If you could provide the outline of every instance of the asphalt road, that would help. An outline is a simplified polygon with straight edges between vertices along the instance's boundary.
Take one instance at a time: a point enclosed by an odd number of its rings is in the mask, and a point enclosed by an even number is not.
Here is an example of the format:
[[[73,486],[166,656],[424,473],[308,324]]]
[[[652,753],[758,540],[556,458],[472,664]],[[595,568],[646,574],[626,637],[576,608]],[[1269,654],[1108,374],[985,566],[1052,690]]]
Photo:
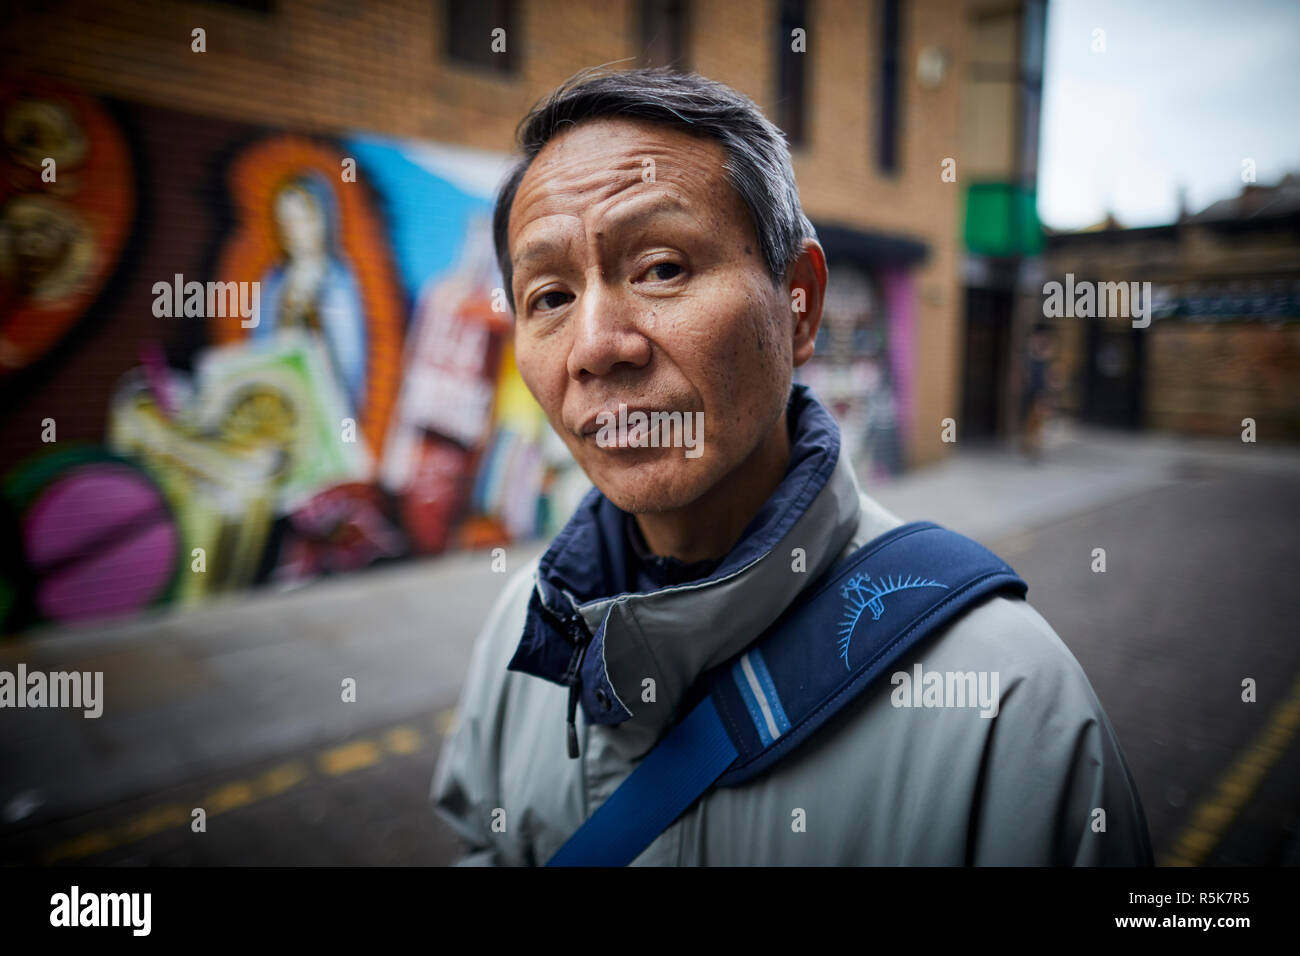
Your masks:
[[[1030,583],[1029,598],[1057,630],[1083,666],[1117,732],[1144,802],[1158,861],[1232,865],[1300,863],[1300,631],[1300,594],[1294,578],[1300,559],[1295,520],[1300,513],[1300,482],[1284,476],[1248,475],[1201,466],[1168,484],[1000,543],[1000,551]],[[1091,571],[1095,548],[1105,549],[1106,572]],[[1242,701],[1245,678],[1256,681],[1256,702]]]
[[[1202,464],[1182,468],[1160,484],[1020,533],[986,540],[1027,578],[1030,599],[1054,626],[1087,671],[1123,745],[1147,812],[1159,863],[1235,865],[1300,864],[1300,650],[1296,625],[1300,594],[1294,579],[1300,558],[1294,519],[1300,512],[1300,483],[1289,475]],[[444,691],[436,706],[348,734],[330,744],[291,752],[65,817],[6,828],[0,847],[2,862],[137,865],[444,864],[458,857],[458,843],[432,812],[427,796],[440,742],[455,701]],[[207,807],[206,831],[193,832],[189,808]],[[1256,682],[1256,701],[1242,701],[1242,680]],[[1093,571],[1095,548],[1105,549],[1106,571]]]

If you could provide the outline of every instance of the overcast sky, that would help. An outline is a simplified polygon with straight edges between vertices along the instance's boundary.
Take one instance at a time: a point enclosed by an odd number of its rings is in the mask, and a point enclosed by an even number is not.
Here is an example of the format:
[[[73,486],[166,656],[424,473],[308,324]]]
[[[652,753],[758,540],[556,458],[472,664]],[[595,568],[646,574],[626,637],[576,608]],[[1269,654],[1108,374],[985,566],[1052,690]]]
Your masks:
[[[1110,209],[1122,224],[1137,226],[1171,222],[1177,213],[1177,187],[1185,185],[1193,212],[1242,189],[1242,159],[1254,159],[1259,184],[1273,184],[1287,171],[1300,172],[1300,0],[1049,0],[1039,179],[1039,213],[1045,224],[1060,230],[1100,221]],[[1104,30],[1105,52],[1093,52],[1095,29]]]

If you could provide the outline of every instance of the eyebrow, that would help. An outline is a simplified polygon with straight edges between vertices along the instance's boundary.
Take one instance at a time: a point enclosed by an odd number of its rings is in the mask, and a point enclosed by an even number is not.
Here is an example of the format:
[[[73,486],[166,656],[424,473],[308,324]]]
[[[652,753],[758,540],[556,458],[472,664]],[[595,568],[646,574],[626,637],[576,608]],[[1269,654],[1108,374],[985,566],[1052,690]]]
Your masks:
[[[514,267],[516,271],[531,261],[548,257],[562,251],[566,243],[543,239],[530,242],[516,255]]]

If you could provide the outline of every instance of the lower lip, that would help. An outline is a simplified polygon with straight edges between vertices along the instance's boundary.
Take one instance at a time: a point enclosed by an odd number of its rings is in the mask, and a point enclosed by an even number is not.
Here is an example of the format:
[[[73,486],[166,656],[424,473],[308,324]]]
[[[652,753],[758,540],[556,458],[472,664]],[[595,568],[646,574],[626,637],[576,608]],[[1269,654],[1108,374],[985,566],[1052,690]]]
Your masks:
[[[629,426],[624,435],[615,434],[615,443],[602,443],[597,440],[600,433],[599,429],[582,436],[585,441],[589,441],[601,449],[610,451],[651,449],[650,444],[639,444],[643,439],[649,435],[649,425],[639,427]]]
[[[640,444],[637,436],[629,434],[626,441],[617,441],[610,443],[601,443],[596,440],[596,435],[587,436],[587,440],[603,451],[619,451],[660,450],[648,444]]]

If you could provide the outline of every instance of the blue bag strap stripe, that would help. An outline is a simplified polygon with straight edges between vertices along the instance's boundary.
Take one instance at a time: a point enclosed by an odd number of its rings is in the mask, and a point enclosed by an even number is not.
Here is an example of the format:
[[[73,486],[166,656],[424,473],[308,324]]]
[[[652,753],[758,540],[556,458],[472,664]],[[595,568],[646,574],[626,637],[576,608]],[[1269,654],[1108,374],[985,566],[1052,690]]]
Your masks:
[[[781,735],[790,731],[791,725],[784,708],[763,656],[760,648],[756,646],[742,656],[742,660],[748,663],[765,695]]]
[[[743,701],[763,746],[770,745],[774,740],[790,730],[790,724],[760,652],[757,646],[741,656],[731,668],[731,677]]]
[[[707,675],[709,693],[641,762],[617,790],[566,842],[547,865],[627,865],[714,783],[733,787],[761,773],[809,736],[909,650],[977,602],[999,591],[1023,597],[1028,587],[1005,562],[972,540],[926,521],[905,525],[874,539],[835,568],[745,652]],[[844,623],[845,601],[857,616]]]
[[[624,866],[630,863],[704,792],[737,757],[736,750],[710,698],[705,698],[648,754],[617,789],[565,843],[546,866]]]
[[[760,747],[767,747],[781,734],[769,712],[765,715],[759,703],[759,695],[762,689],[757,687],[757,682],[751,683],[739,660],[731,667],[731,676],[735,686],[739,693],[760,741]]]

